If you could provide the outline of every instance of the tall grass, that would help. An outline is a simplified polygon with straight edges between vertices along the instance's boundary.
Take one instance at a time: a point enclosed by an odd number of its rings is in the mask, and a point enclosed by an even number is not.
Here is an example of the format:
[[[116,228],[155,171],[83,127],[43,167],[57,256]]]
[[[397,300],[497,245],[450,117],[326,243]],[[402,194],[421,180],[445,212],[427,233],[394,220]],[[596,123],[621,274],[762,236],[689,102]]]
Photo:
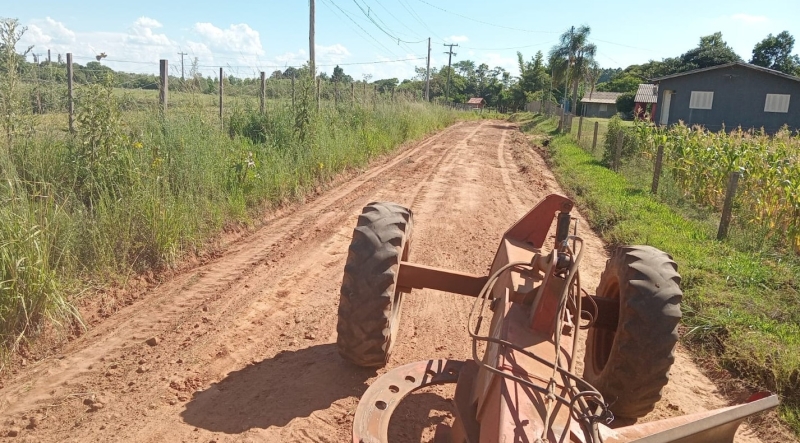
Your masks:
[[[71,304],[73,294],[89,280],[105,280],[117,276],[170,266],[185,253],[197,251],[228,222],[249,223],[258,211],[299,198],[347,169],[360,167],[405,143],[455,122],[456,112],[417,102],[380,100],[363,105],[348,102],[339,106],[328,103],[318,112],[307,80],[302,81],[296,108],[289,102],[272,102],[266,115],[255,111],[254,100],[237,100],[226,116],[223,128],[218,117],[202,106],[186,107],[176,112],[122,112],[110,78],[105,84],[84,86],[79,90],[76,134],[35,124],[29,132],[0,146],[0,335],[0,347],[13,348],[44,325],[74,321],[78,314]],[[52,116],[26,116],[33,119],[52,119]]]

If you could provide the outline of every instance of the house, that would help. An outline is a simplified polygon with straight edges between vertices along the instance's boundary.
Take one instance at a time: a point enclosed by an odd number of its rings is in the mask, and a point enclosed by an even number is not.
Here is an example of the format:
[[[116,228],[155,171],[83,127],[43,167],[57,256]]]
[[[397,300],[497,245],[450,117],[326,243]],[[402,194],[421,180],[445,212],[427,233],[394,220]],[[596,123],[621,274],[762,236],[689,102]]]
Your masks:
[[[701,125],[712,131],[741,127],[745,129],[763,129],[768,133],[776,133],[784,124],[794,131],[800,129],[800,78],[777,71],[746,63],[736,62],[671,75],[651,80],[659,86],[657,107],[658,113],[656,122],[661,125],[671,125],[682,121],[688,125]]]
[[[634,115],[641,120],[647,118],[649,121],[654,122],[656,113],[658,96],[658,84],[639,84],[637,92],[634,99]]]
[[[602,92],[592,91],[588,96],[584,96],[581,100],[583,107],[581,115],[588,117],[592,117],[609,118],[617,114],[616,102],[617,98],[623,94],[616,92]]]
[[[480,97],[473,97],[468,100],[467,104],[470,108],[475,109],[482,109],[485,107],[486,103],[485,99],[484,99]]]

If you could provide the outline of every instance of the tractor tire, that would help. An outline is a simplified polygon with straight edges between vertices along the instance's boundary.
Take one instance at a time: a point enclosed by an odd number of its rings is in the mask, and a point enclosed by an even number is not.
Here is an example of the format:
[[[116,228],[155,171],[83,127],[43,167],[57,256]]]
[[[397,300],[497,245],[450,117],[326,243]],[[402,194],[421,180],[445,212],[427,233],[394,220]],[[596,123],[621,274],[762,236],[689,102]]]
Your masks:
[[[387,363],[392,350],[400,319],[402,295],[396,288],[400,262],[408,258],[413,223],[411,210],[393,203],[376,202],[368,204],[360,215],[350,244],[341,287],[337,329],[337,347],[341,356],[356,365],[364,367],[382,367]]]
[[[661,390],[668,382],[670,368],[674,361],[674,349],[678,339],[677,327],[681,317],[680,303],[682,296],[677,265],[668,254],[650,246],[625,246],[617,249],[606,265],[597,290],[597,296],[611,298],[619,300],[619,320],[615,331],[594,327],[588,331],[584,361],[584,379],[596,387],[609,405],[615,416],[626,418],[641,418],[654,409],[655,404],[661,397]]]

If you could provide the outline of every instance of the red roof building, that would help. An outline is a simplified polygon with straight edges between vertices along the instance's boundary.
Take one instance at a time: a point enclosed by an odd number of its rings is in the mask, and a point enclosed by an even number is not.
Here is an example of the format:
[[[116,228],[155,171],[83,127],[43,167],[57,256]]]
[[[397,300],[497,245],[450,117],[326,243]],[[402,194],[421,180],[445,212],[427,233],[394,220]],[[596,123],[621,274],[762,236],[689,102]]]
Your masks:
[[[634,116],[639,119],[645,120],[646,119],[652,122],[654,122],[657,107],[658,95],[658,85],[654,84],[640,84],[637,91],[634,101]]]
[[[486,103],[485,99],[484,99],[480,97],[473,97],[475,98],[470,98],[467,103],[467,105],[474,109],[482,109],[485,107]]]

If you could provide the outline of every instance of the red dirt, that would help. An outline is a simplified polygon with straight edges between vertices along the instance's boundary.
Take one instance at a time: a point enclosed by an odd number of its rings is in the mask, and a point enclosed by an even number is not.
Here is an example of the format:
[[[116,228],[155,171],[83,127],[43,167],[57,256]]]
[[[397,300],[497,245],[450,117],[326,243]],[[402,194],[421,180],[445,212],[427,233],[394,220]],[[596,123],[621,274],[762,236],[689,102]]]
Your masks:
[[[545,195],[561,191],[541,157],[534,153],[516,127],[500,122],[485,121],[456,124],[324,192],[314,200],[270,216],[262,227],[234,242],[205,264],[175,275],[91,327],[89,331],[66,345],[59,356],[29,363],[6,381],[0,392],[1,435],[18,432],[13,441],[130,441],[275,442],[304,441],[341,442],[349,440],[352,416],[359,398],[377,374],[373,371],[356,368],[342,361],[334,348],[339,286],[351,233],[361,208],[370,201],[393,201],[412,208],[415,218],[413,261],[475,273],[486,273],[501,233]],[[407,295],[398,340],[389,366],[430,358],[468,359],[472,353],[465,327],[471,299],[427,290]],[[672,379],[652,418],[684,414],[727,404],[714,386],[680,349]],[[451,420],[449,400],[453,387],[434,387],[414,394],[398,409],[389,432],[394,442],[430,441],[435,424]],[[582,280],[592,292],[606,261],[604,244],[582,223],[589,254],[584,260]],[[746,428],[736,441],[759,442]]]

